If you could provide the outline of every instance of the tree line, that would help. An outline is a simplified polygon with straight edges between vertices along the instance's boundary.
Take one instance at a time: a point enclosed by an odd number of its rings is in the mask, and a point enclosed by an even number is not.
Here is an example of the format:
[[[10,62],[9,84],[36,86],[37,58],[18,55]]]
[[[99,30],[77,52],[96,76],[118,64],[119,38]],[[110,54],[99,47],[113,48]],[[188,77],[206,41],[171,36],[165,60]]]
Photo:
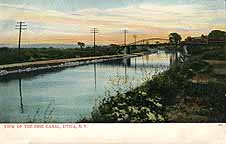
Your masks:
[[[187,39],[186,37],[184,41],[185,43],[188,42],[193,42],[195,44],[205,43],[211,45],[225,45],[226,43],[226,32],[221,30],[213,30],[207,35],[202,34],[200,37],[194,37],[188,36]],[[170,33],[169,36],[169,40],[170,44],[177,45],[181,44],[182,42],[182,36],[180,34],[176,33]]]

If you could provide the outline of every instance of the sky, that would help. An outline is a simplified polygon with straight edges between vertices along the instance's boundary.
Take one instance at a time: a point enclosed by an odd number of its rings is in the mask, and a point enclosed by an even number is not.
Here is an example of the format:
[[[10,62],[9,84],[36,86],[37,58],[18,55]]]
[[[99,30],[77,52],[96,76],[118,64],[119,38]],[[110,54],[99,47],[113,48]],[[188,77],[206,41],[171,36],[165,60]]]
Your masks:
[[[15,27],[17,21],[24,21],[27,25],[27,30],[24,31],[22,36],[24,44],[40,43],[57,44],[71,44],[79,42],[92,43],[92,36],[90,33],[91,28],[95,27],[99,29],[99,33],[97,35],[97,44],[123,44],[123,30],[128,29],[128,43],[133,41],[133,35],[137,35],[137,39],[158,37],[163,38],[167,38],[170,32],[179,32],[184,38],[188,36],[198,36],[202,34],[208,34],[211,30],[216,29],[224,30],[226,26],[224,7],[224,0],[0,0],[0,44],[16,44],[18,40],[18,31]]]

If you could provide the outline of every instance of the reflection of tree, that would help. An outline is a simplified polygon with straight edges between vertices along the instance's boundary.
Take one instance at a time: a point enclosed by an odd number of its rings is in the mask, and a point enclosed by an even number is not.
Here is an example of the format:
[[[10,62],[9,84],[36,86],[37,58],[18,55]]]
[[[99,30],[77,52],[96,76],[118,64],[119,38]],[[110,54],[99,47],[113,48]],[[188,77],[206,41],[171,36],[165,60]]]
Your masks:
[[[172,66],[173,65],[175,61],[177,61],[178,58],[177,53],[178,52],[174,53],[170,56],[170,66]]]
[[[96,63],[94,63],[94,86],[96,91],[97,85],[97,74],[96,67]]]
[[[55,103],[55,101],[52,101],[51,103],[50,101],[46,108],[44,106],[42,111],[42,108],[38,107],[35,112],[34,115],[28,115],[28,119],[30,123],[38,123],[36,122],[41,123],[39,122],[44,123],[52,123],[54,122],[54,118],[53,113],[55,110],[55,109],[56,108],[52,107]]]
[[[145,59],[148,63],[149,59],[149,55],[146,55],[145,58]]]

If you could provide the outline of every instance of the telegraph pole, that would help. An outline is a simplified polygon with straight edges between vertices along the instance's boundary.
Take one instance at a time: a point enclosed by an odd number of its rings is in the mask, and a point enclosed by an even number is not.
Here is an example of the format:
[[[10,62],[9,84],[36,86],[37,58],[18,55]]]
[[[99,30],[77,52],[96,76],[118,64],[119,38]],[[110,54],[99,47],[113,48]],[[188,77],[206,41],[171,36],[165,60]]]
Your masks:
[[[128,30],[125,29],[124,32],[124,45],[126,48],[127,42],[127,36]]]
[[[138,35],[133,35],[134,39],[134,43],[136,46],[137,36]]]
[[[125,29],[124,32],[124,45],[126,53],[128,52],[127,47],[127,38],[128,30]]]
[[[18,52],[19,58],[21,55],[21,49],[20,51],[21,47],[21,40],[22,34],[22,30],[26,30],[27,28],[27,24],[26,26],[25,22],[19,21],[21,22],[17,22],[16,27],[17,30],[19,30],[19,38],[18,42],[19,40],[18,45]]]
[[[94,56],[96,56],[96,34],[100,32],[99,31],[98,29],[94,27],[94,28],[91,29],[91,33],[93,34],[93,38],[94,50]]]
[[[226,27],[226,0],[225,1],[225,19],[224,17],[225,23],[225,29]]]

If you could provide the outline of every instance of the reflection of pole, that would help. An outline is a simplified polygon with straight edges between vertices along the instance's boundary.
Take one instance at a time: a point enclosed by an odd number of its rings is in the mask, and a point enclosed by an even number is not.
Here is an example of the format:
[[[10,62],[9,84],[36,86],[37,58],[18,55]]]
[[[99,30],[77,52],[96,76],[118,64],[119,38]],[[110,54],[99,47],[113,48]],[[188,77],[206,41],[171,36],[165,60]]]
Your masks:
[[[23,102],[22,89],[22,82],[20,78],[19,81],[19,89],[20,101],[21,113],[24,113]]]
[[[135,56],[135,72],[137,72],[137,60]]]
[[[173,58],[174,54],[170,56],[170,66],[172,66],[173,62]]]
[[[96,72],[97,74],[96,69],[96,63],[94,63],[94,81],[95,91],[97,87],[97,75]]]
[[[125,71],[125,81],[127,81],[127,59],[124,59],[124,63]]]
[[[147,65],[148,65],[149,59],[149,55],[145,55],[147,56],[145,57]]]
[[[144,57],[145,56],[142,56],[143,68],[145,68]]]
[[[131,64],[131,58],[130,58],[126,60],[127,64],[127,66],[129,66],[130,68]]]

